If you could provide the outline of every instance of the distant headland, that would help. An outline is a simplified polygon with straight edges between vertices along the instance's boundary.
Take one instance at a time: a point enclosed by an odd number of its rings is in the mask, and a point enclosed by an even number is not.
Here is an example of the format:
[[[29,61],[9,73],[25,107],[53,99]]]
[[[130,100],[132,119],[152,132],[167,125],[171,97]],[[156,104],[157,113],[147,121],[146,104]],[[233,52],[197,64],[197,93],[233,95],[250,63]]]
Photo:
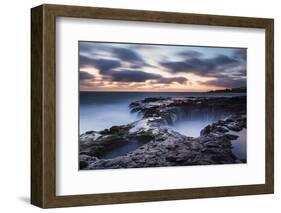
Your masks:
[[[207,92],[209,93],[246,93],[247,91],[246,87],[240,87],[238,88],[228,88],[220,90],[213,90]]]

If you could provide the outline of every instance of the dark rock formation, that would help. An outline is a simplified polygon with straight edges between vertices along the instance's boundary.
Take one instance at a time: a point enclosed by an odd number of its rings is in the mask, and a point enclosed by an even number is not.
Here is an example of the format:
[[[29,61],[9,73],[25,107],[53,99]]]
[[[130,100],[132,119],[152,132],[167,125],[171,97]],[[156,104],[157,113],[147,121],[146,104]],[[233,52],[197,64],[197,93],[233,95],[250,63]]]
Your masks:
[[[240,131],[246,127],[246,97],[233,97],[229,98],[147,98],[141,101],[134,102],[130,104],[131,111],[143,114],[143,118],[138,121],[126,125],[116,126],[98,132],[94,131],[88,131],[80,136],[80,169],[102,169],[151,167],[170,166],[198,165],[217,164],[224,164],[241,163],[241,160],[236,157],[232,152],[232,146],[231,141],[237,139],[238,136],[231,134],[232,131]],[[175,122],[194,110],[199,112],[206,109],[209,110],[223,110],[224,118],[202,129],[199,137],[195,138],[185,136],[169,128],[166,124]],[[138,141],[138,147],[121,156],[117,156],[110,159],[105,159],[106,154],[120,146],[130,145],[134,141]]]
[[[166,122],[170,124],[175,122],[180,119],[186,119],[191,113],[200,115],[203,112],[209,112],[215,114],[216,112],[221,114],[222,117],[226,117],[228,115],[242,115],[246,114],[246,96],[240,96],[236,97],[220,97],[212,98],[200,97],[178,98],[147,98],[141,101],[137,101],[130,104],[131,112],[138,112],[142,114],[144,118],[153,117],[160,117],[166,120]]]

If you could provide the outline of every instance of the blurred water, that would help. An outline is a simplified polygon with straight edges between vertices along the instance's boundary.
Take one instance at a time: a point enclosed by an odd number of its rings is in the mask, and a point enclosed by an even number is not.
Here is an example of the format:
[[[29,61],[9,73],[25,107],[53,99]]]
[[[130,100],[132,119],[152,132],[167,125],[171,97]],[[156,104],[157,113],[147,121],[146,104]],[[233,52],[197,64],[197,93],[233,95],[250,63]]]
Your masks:
[[[242,94],[224,93],[189,93],[175,92],[171,93],[165,92],[99,92],[80,92],[80,111],[79,115],[80,117],[79,121],[80,127],[80,134],[90,130],[98,131],[107,128],[109,128],[114,125],[120,125],[127,124],[136,120],[139,118],[136,113],[130,113],[129,104],[134,101],[141,100],[147,97],[216,97],[240,95]],[[185,135],[194,136],[199,136],[199,133],[202,128],[211,123],[217,119],[218,120],[214,113],[206,112],[204,116],[202,113],[199,117],[197,115],[190,118],[186,121],[184,120],[181,122],[176,123],[173,127],[181,133]]]
[[[196,137],[200,136],[200,131],[205,127],[214,122],[211,120],[192,120],[190,121],[182,121],[178,122],[170,127],[174,128],[173,129],[182,134],[188,136],[192,137]]]
[[[247,131],[248,130],[244,129],[239,132],[232,131],[229,133],[235,135],[239,136],[236,140],[232,140],[231,142],[233,147],[232,151],[234,155],[235,155],[239,158],[243,160],[246,160],[247,155],[246,150],[247,152],[247,145],[246,141],[247,137]]]

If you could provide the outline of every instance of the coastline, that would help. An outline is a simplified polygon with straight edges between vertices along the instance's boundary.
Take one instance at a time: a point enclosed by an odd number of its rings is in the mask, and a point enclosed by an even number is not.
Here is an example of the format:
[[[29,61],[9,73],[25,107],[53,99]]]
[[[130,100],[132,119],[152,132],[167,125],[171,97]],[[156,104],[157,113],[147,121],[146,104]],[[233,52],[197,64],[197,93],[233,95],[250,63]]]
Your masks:
[[[190,97],[186,98],[156,97],[150,97],[139,101],[131,102],[130,107],[132,113],[138,113],[143,116],[140,120],[127,124],[116,126],[100,131],[91,130],[80,135],[80,169],[84,170],[99,169],[130,168],[156,167],[163,166],[205,165],[218,164],[246,163],[246,158],[239,158],[233,154],[231,141],[234,141],[239,137],[234,134],[229,134],[230,131],[239,132],[246,128],[246,96],[238,96],[234,97]],[[210,109],[224,110],[226,114],[225,119],[221,119],[203,128],[200,133],[200,137],[190,137],[180,134],[166,125],[174,123],[183,116],[182,112],[189,112],[195,109],[204,109],[212,107]],[[123,146],[129,151],[120,156],[110,153]]]

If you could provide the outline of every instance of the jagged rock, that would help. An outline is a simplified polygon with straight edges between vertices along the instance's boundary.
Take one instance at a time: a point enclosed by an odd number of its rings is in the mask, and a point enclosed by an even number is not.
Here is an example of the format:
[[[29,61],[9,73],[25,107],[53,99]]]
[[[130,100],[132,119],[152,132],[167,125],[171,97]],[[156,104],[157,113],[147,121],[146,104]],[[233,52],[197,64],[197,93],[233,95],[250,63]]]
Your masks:
[[[229,119],[238,120],[234,117],[240,114],[244,115],[246,112],[246,96],[240,96],[238,97],[221,97],[209,98],[203,97],[171,98],[147,98],[141,101],[137,101],[130,104],[131,112],[138,112],[142,113],[144,118],[153,117],[160,117],[164,119],[169,124],[173,123],[182,118],[188,117],[191,112],[200,114],[203,110],[208,111],[215,111],[222,112],[225,116],[229,115]]]
[[[79,167],[80,169],[84,169],[88,166],[88,162],[86,161],[80,160],[79,163]]]
[[[237,139],[238,136],[232,134],[231,131],[240,131],[246,127],[246,97],[216,98],[158,98],[147,98],[141,101],[134,102],[130,104],[131,111],[141,113],[144,118],[126,125],[116,126],[100,131],[88,131],[80,136],[80,169],[104,169],[154,167],[167,166],[201,165],[210,164],[222,164],[241,163],[244,159],[238,159],[232,152],[232,146],[231,141]],[[203,128],[200,133],[200,137],[194,138],[185,136],[168,127],[167,124],[175,122],[184,117],[193,110],[197,113],[207,109],[215,109],[223,111],[225,119],[221,119]],[[138,141],[138,147],[121,156],[105,159],[104,156],[111,151],[121,146],[127,145],[133,141]]]
[[[88,155],[84,153],[80,153],[79,158],[79,169],[86,169],[90,163],[92,163],[98,160],[96,157],[93,157]]]

